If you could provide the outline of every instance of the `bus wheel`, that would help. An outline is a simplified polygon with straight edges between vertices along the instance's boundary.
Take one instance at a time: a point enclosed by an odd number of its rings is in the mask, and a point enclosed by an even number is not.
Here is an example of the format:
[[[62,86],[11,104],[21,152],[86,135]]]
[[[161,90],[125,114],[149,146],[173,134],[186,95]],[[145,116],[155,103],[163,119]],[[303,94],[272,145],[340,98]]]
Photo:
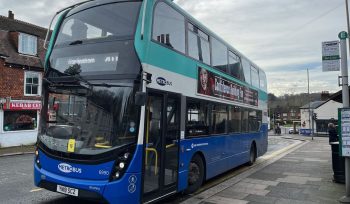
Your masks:
[[[250,166],[254,164],[256,160],[256,147],[254,143],[252,143],[250,150],[250,158],[248,164]]]
[[[204,166],[202,158],[197,154],[192,158],[192,159],[189,165],[188,180],[188,186],[186,190],[185,191],[186,194],[189,194],[194,192],[198,190],[202,184],[204,179]]]

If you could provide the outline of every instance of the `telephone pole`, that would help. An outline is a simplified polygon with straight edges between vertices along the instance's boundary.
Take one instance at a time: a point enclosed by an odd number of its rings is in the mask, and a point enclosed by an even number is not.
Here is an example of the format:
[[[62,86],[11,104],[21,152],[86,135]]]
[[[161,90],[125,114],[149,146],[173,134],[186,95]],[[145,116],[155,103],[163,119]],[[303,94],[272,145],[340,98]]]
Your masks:
[[[349,20],[348,1],[349,0],[345,0],[346,7],[347,25],[348,32],[345,37],[341,38],[340,42],[341,48],[341,65],[342,85],[342,93],[343,107],[345,108],[349,107],[349,101],[348,80],[348,75],[347,54],[347,49],[346,42],[350,28]],[[345,157],[345,185],[346,189],[345,196],[343,196],[340,200],[340,202],[345,203],[350,203],[350,157]],[[350,42],[348,39],[349,46],[350,48]]]

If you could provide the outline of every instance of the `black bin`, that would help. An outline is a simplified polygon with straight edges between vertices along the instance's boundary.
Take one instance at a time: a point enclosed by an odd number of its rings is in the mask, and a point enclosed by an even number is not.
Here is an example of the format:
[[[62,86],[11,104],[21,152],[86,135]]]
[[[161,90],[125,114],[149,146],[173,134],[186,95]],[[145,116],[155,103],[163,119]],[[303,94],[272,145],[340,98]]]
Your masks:
[[[331,145],[332,155],[332,166],[334,174],[333,175],[333,181],[337,183],[345,183],[345,159],[339,155],[339,142],[331,142],[330,145]]]

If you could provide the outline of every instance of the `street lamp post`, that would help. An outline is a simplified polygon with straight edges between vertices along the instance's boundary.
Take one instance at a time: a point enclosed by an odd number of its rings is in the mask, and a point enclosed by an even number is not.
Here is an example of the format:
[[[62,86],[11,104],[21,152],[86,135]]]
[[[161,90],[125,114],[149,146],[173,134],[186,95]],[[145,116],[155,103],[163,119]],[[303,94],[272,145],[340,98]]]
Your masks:
[[[310,93],[309,78],[309,70],[307,67],[307,74],[308,90],[308,109],[309,123],[309,127],[310,133],[312,137],[312,141],[313,139],[313,130],[311,128],[311,121],[312,123],[311,118],[311,106],[310,102],[311,103],[310,97]]]
[[[349,19],[348,4],[348,0],[345,0],[346,8],[347,23],[347,25],[348,35],[350,32],[350,24]],[[350,41],[348,41],[349,45],[349,49],[350,47]],[[350,55],[350,52],[349,53]]]
[[[348,81],[348,75],[347,54],[346,41],[347,35],[346,37],[340,40],[341,46],[341,55],[342,85],[342,92],[343,106],[344,108],[349,107],[349,102]],[[345,203],[350,203],[350,159],[349,157],[345,157],[345,177],[346,189],[345,196],[340,199],[340,202]],[[348,34],[350,30],[349,16],[348,7],[348,0],[345,0],[346,8],[347,24]],[[350,47],[350,39],[348,42],[349,44],[349,49]]]

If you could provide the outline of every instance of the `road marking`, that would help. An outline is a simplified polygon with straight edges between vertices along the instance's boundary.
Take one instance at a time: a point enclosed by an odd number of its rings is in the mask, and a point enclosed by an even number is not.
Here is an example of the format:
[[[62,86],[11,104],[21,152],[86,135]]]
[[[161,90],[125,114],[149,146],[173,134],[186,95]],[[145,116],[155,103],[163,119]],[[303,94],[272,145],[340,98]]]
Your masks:
[[[29,191],[31,192],[37,192],[43,190],[42,188],[36,188],[38,189],[33,189]]]

